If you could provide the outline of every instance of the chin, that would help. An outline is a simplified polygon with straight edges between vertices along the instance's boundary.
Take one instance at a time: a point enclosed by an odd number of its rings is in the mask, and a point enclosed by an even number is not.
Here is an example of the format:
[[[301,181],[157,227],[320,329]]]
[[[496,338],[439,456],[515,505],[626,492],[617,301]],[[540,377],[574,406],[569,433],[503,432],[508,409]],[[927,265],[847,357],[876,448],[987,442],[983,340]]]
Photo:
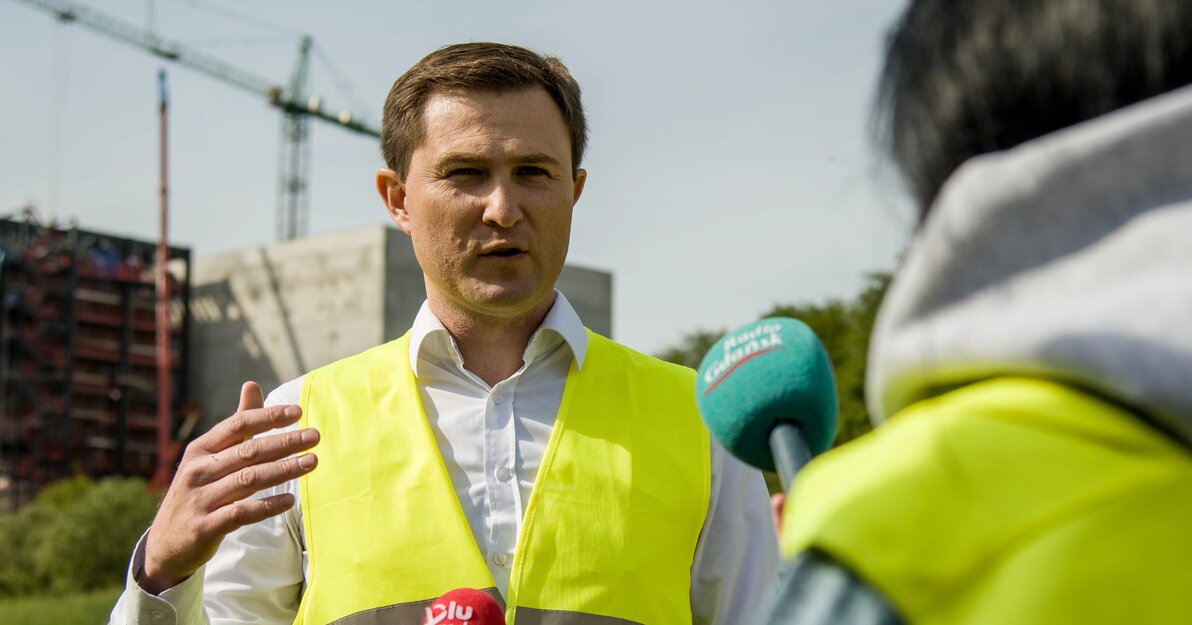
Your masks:
[[[546,301],[551,301],[553,294],[553,288],[543,291],[535,289],[502,287],[487,284],[487,288],[479,289],[468,297],[476,310],[504,316],[532,313]]]

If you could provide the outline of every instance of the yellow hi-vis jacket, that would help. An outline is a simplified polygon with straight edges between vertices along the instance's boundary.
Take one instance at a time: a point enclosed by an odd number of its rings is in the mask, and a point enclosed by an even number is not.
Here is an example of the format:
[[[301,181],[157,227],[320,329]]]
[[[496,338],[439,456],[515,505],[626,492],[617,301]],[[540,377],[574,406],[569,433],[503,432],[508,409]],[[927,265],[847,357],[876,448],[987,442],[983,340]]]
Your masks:
[[[1092,625],[1192,623],[1192,457],[1189,450],[1119,407],[1059,384],[1034,379],[1002,378],[974,384],[908,407],[870,435],[831,451],[809,465],[797,480],[784,513],[783,551],[790,557],[810,547],[825,552],[886,597],[909,625]]]
[[[694,404],[694,371],[638,354],[591,332],[583,370],[570,369],[549,443],[522,520],[505,605],[509,625],[673,625],[690,622],[690,569],[710,498],[709,439]],[[421,624],[428,603],[449,590],[464,587],[483,589],[496,596],[493,580],[457,499],[426,416],[409,362],[407,336],[308,373],[301,395],[302,425],[320,429],[319,467],[300,481],[300,501],[309,572],[296,623],[311,625]]]

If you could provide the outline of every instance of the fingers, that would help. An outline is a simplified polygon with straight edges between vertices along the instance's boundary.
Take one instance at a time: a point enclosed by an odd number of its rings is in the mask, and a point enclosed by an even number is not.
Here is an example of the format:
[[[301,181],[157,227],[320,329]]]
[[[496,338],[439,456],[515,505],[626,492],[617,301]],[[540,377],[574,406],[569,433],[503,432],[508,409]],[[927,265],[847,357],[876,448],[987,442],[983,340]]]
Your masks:
[[[781,543],[782,533],[783,511],[787,496],[783,493],[776,493],[771,496],[771,510],[774,527],[777,537]]]
[[[258,522],[268,518],[282,513],[291,508],[295,503],[294,495],[287,493],[283,493],[259,499],[238,501],[223,507],[216,513],[207,518],[208,526],[206,530],[220,535],[224,535],[246,525]]]
[[[256,383],[248,382],[241,387],[237,412],[194,440],[186,449],[176,475],[157,512],[146,544],[144,573],[137,580],[143,588],[164,590],[189,577],[211,557],[226,534],[234,529],[283,513],[295,505],[294,495],[284,493],[251,500],[244,499],[260,490],[276,486],[314,470],[318,460],[311,454],[294,456],[315,446],[319,440],[319,433],[311,428],[253,438],[259,434],[292,425],[301,418],[301,409],[295,405],[264,406],[261,389]]]
[[[240,390],[237,412],[230,417],[222,421],[209,431],[196,439],[188,447],[187,451],[197,450],[202,452],[213,453],[223,450],[264,431],[289,425],[297,421],[301,414],[300,409],[296,406],[275,406],[265,409],[261,388],[256,382],[248,381],[243,384]]]
[[[199,485],[211,483],[231,473],[249,466],[275,461],[310,449],[317,445],[320,437],[318,431],[312,428],[253,438],[211,455],[205,458],[199,457],[194,458],[197,468],[192,475],[195,484]]]
[[[240,393],[239,405],[236,412],[242,412],[253,409],[263,408],[264,402],[262,391],[260,387],[256,382],[248,381],[243,384]]]
[[[266,408],[254,408],[239,412],[223,420],[209,431],[196,439],[190,446],[203,453],[215,453],[223,451],[256,435],[270,430],[288,426],[298,421],[301,415],[301,409],[295,405],[277,405]]]
[[[250,465],[223,477],[208,487],[206,495],[211,497],[208,508],[214,512],[221,508],[239,509],[245,498],[260,490],[281,484],[310,472],[317,466],[318,458],[312,454],[303,454],[268,463]],[[240,519],[241,510],[234,513],[224,511],[215,515],[216,521],[221,523],[228,520],[223,515],[232,514],[234,519]]]

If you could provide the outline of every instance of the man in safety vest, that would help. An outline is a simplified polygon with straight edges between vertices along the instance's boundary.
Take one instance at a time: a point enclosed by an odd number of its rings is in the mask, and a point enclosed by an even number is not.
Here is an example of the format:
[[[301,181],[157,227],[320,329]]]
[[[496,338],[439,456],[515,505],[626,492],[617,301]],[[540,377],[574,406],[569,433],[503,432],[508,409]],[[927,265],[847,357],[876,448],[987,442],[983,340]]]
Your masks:
[[[555,284],[568,249],[572,212],[587,179],[580,165],[587,136],[578,85],[560,61],[515,46],[477,43],[448,46],[429,55],[396,80],[386,102],[381,143],[386,165],[376,176],[377,189],[394,222],[410,239],[425,276],[427,299],[407,335],[284,384],[264,402],[255,383],[243,386],[239,411],[190,444],[153,525],[137,549],[113,623],[420,623],[427,604],[455,587],[479,588],[503,602],[509,623],[622,625],[737,622],[752,609],[776,570],[777,553],[763,480],[712,443],[694,408],[694,372],[634,352],[585,329]]]

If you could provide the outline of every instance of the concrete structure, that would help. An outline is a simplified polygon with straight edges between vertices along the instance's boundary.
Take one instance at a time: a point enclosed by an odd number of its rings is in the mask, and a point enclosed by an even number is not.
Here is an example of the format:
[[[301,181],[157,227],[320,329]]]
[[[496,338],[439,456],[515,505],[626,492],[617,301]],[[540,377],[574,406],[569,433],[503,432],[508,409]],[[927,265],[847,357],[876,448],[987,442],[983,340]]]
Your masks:
[[[424,281],[408,237],[390,226],[374,226],[192,260],[190,395],[204,406],[208,426],[235,411],[241,382],[255,380],[267,391],[309,370],[401,336],[407,330],[425,297]],[[611,337],[611,273],[567,266],[557,283],[589,328]]]

